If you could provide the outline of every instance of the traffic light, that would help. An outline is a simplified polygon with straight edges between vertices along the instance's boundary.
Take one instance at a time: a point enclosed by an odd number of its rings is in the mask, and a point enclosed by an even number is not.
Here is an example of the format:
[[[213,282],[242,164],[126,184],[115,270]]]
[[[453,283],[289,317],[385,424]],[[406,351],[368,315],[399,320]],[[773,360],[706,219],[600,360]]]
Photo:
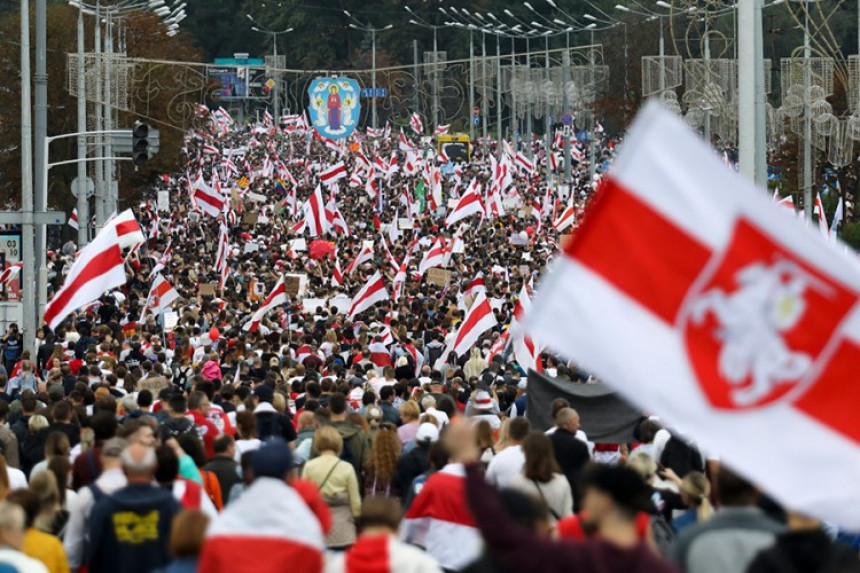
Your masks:
[[[149,143],[148,139],[149,133],[149,126],[142,123],[137,123],[132,129],[132,160],[134,165],[142,165],[149,159]]]

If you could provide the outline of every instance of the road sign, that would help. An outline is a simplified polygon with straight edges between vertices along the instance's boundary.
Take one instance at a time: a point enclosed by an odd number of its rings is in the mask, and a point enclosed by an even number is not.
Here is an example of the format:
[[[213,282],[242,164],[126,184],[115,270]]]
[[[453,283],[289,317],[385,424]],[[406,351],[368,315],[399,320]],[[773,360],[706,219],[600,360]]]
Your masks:
[[[378,98],[387,96],[387,88],[363,88],[360,93],[361,97],[370,98]]]
[[[0,255],[2,255],[3,263],[2,268],[6,268],[15,264],[21,261],[21,232],[0,232]],[[5,285],[6,295],[6,299],[11,301],[20,300],[20,275]]]
[[[561,123],[566,126],[570,126],[573,122],[573,118],[572,114],[568,113],[565,113],[561,118]]]
[[[86,176],[85,181],[86,198],[91,198],[94,194],[94,183],[92,179]],[[79,180],[76,176],[73,180],[71,184],[71,192],[73,196],[78,197],[79,184]]]
[[[62,225],[66,223],[66,214],[61,211],[48,211],[46,212],[33,212],[33,220],[34,224],[39,225],[43,224],[48,225]],[[6,212],[0,212],[0,224],[7,225],[22,225],[23,215],[21,211],[8,211]],[[0,234],[0,239],[4,238],[1,232]]]
[[[476,106],[475,105],[472,109],[472,112],[474,116],[480,115],[481,111],[480,107]]]
[[[272,89],[275,85],[275,81],[271,78],[267,80],[265,84],[269,89]]]
[[[566,137],[570,137],[571,134],[571,130],[570,125],[565,125],[563,128],[563,136]]]

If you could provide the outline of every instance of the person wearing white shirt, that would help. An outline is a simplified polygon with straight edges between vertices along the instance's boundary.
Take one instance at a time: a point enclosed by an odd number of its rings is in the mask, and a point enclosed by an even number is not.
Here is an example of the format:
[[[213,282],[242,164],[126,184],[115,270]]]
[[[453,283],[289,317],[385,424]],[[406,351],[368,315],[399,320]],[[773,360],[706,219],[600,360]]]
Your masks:
[[[43,563],[26,555],[21,552],[25,534],[25,515],[23,509],[16,504],[0,500],[0,571],[13,571],[23,573],[47,573],[47,569]]]
[[[121,438],[110,438],[104,445],[101,452],[103,471],[96,481],[91,486],[80,489],[76,498],[69,501],[69,517],[63,544],[68,559],[70,571],[76,571],[84,561],[86,553],[87,538],[89,527],[89,518],[95,503],[95,498],[92,487],[96,487],[104,494],[110,494],[127,485],[127,480],[122,468],[120,457],[121,453],[127,446],[127,441]]]
[[[500,489],[506,488],[514,477],[522,473],[525,462],[525,457],[521,445],[531,429],[530,424],[525,418],[520,417],[511,420],[508,428],[511,445],[495,455],[488,465],[486,476],[486,481]]]

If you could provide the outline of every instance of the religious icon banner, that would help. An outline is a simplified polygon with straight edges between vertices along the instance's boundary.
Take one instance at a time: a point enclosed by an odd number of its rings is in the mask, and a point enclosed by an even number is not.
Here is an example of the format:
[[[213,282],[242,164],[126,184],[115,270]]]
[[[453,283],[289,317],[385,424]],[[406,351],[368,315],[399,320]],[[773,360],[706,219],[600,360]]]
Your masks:
[[[322,137],[336,140],[349,136],[357,126],[360,110],[360,89],[358,84],[354,79],[334,77],[336,78],[318,78],[312,81],[308,89],[310,105],[309,112],[313,127]]]

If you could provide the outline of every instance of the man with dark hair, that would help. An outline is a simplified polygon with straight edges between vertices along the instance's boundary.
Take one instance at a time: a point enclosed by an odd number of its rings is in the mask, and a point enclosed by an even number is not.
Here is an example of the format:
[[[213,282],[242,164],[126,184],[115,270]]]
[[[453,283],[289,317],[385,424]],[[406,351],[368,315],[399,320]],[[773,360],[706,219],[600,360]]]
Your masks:
[[[51,425],[51,432],[57,431],[64,433],[69,439],[70,445],[73,447],[80,442],[80,429],[78,425],[73,422],[73,413],[71,404],[66,400],[55,403],[51,409],[51,414],[53,421]]]
[[[168,417],[159,423],[159,432],[163,442],[170,438],[177,438],[184,435],[192,435],[199,439],[197,431],[193,422],[187,414],[187,402],[184,396],[181,392],[173,392],[165,405],[168,413]]]
[[[509,437],[511,445],[498,453],[490,462],[486,472],[488,483],[495,485],[499,489],[506,488],[513,477],[521,474],[525,463],[525,459],[521,444],[528,435],[531,428],[527,419],[523,417],[516,417],[509,422]]]
[[[7,402],[0,400],[0,446],[7,465],[14,468],[20,468],[19,442],[16,434],[10,429],[6,425],[9,409],[9,405]]]
[[[188,398],[188,409],[198,433],[203,441],[206,452],[207,459],[212,458],[215,454],[213,447],[213,442],[215,438],[219,433],[218,429],[208,418],[209,410],[211,406],[210,400],[204,392],[200,391],[193,391]]]
[[[398,426],[402,424],[398,410],[393,406],[393,402],[395,394],[395,390],[394,386],[383,386],[380,390],[380,405],[383,415],[383,422],[388,422],[393,423]]]
[[[711,520],[687,528],[682,531],[672,549],[673,560],[683,570],[689,573],[713,573],[731,571],[745,571],[759,552],[773,545],[777,536],[784,529],[782,525],[772,520],[756,507],[760,494],[755,486],[723,465],[717,474],[717,493],[720,503],[720,508]]]
[[[152,415],[151,410],[153,403],[153,397],[152,392],[148,389],[143,389],[138,393],[137,398],[137,403],[139,408],[142,415]]]
[[[20,411],[15,422],[11,424],[11,429],[15,434],[18,439],[19,445],[22,444],[28,432],[28,426],[29,420],[36,412],[38,404],[35,394],[31,391],[25,391],[21,396],[19,401],[20,405]]]
[[[262,383],[255,388],[253,394],[255,405],[253,413],[257,421],[258,436],[261,441],[273,437],[279,437],[293,447],[296,437],[296,432],[290,417],[277,411],[272,404],[275,392],[272,386]]]
[[[357,477],[362,475],[362,470],[368,462],[370,451],[370,436],[359,426],[347,420],[347,405],[345,395],[339,392],[334,392],[329,399],[329,408],[331,416],[331,426],[337,430],[343,439],[343,450],[340,458],[350,463],[355,467]],[[317,455],[316,451],[311,455]]]
[[[235,442],[233,437],[227,434],[221,434],[216,437],[213,442],[214,457],[205,465],[203,469],[214,473],[219,483],[225,504],[234,485],[241,482],[237,465],[234,458],[235,452]]]
[[[117,422],[115,415],[105,412],[94,415],[90,423],[95,439],[93,447],[75,459],[72,469],[72,489],[77,490],[88,485],[97,479],[102,472],[101,451],[104,443],[116,434]]]

